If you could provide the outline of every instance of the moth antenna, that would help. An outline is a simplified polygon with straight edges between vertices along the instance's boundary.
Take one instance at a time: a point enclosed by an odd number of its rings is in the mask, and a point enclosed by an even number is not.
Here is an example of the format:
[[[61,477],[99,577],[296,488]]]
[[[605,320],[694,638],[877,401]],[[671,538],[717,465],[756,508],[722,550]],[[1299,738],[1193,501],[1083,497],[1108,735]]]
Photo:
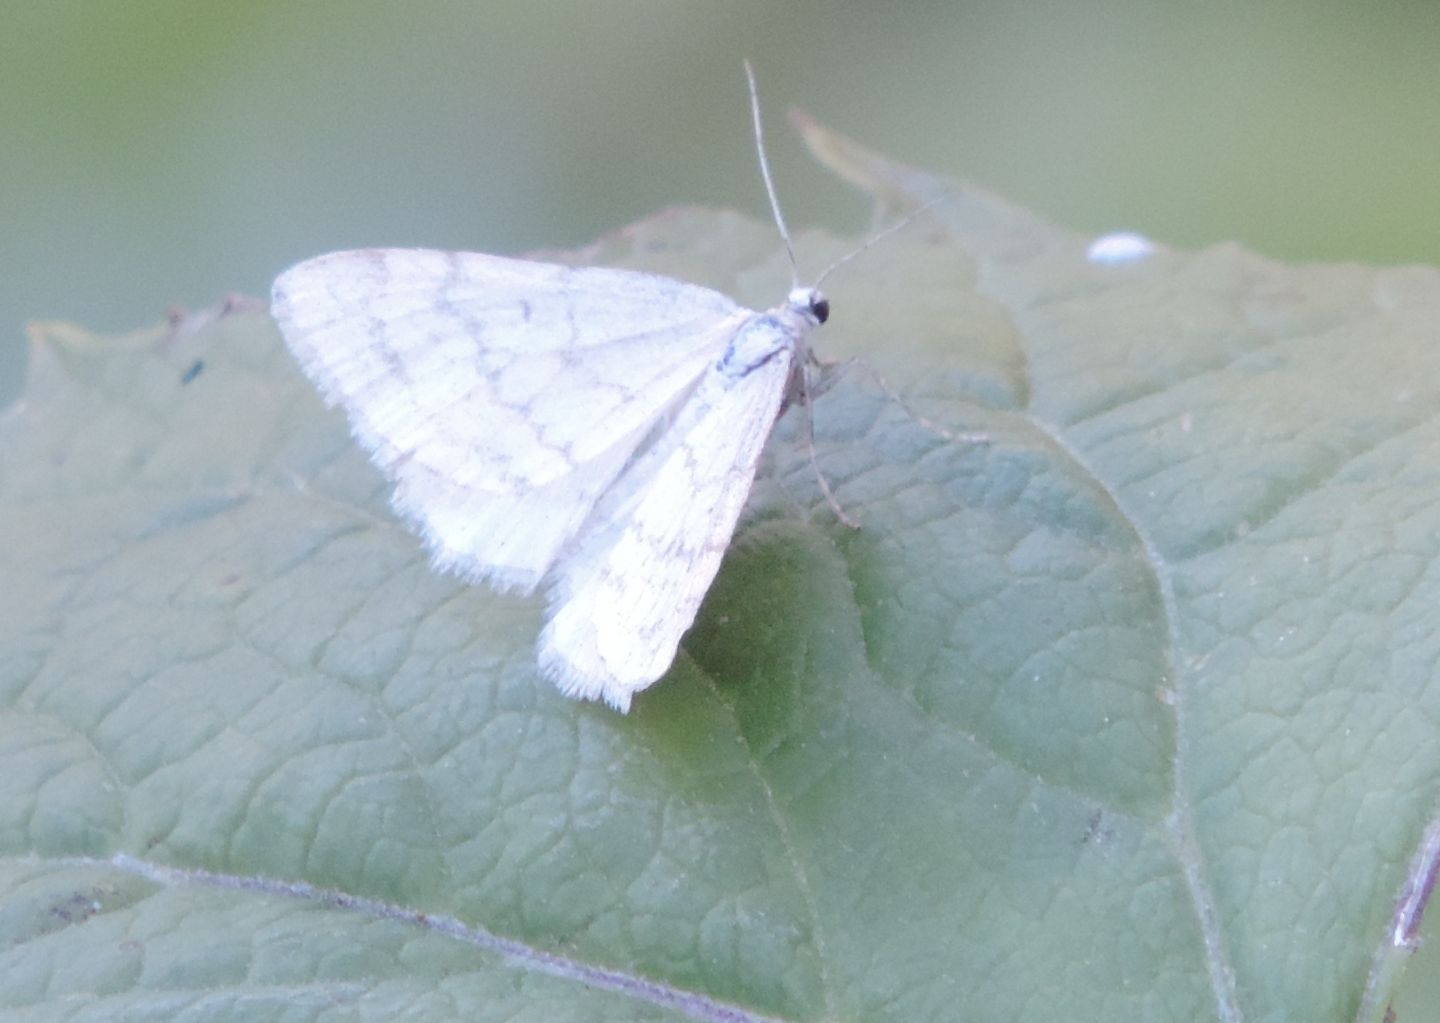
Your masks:
[[[875,234],[854,250],[837,260],[822,271],[813,284],[817,289],[829,274],[866,251],[876,243],[900,230],[941,202],[953,197],[953,194],[947,191],[922,205],[895,223]]]
[[[776,225],[784,243],[792,269],[792,286],[799,288],[798,268],[792,244],[773,183],[764,146],[761,111],[756,82],[752,67],[749,61],[745,59],[744,64],[750,96],[755,139],[760,168]]]

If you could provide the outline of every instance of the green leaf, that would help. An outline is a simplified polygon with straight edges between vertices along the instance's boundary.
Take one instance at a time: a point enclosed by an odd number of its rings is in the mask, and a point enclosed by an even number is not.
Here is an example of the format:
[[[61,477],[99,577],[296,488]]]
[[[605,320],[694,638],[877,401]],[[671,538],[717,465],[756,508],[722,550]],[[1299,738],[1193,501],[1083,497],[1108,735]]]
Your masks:
[[[0,998],[7,1019],[826,1020],[1379,1020],[1410,947],[1436,854],[1440,633],[1440,276],[1433,269],[1279,265],[1229,245],[1108,267],[1086,261],[1086,241],[982,193],[885,161],[807,122],[802,129],[828,162],[894,207],[956,194],[827,280],[835,313],[815,342],[826,356],[863,356],[905,399],[900,406],[859,366],[814,405],[820,465],[861,531],[839,526],[820,493],[790,412],[775,433],[741,529],[673,671],[626,716],[564,699],[535,674],[532,649],[543,606],[436,575],[387,507],[387,487],[294,367],[266,316],[251,311],[117,339],[37,325],[26,397],[0,424]],[[655,270],[722,288],[753,307],[774,305],[790,282],[772,227],[729,214],[679,209],[637,225],[572,259]],[[855,247],[853,239],[798,237],[802,276]]]

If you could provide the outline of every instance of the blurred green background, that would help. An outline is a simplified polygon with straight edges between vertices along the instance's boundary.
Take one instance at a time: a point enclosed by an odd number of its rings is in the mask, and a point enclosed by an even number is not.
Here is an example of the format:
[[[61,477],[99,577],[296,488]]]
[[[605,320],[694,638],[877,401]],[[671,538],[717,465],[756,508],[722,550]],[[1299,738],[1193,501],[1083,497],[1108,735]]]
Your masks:
[[[766,103],[779,189],[792,222],[856,231],[867,223],[868,207],[806,158],[782,116],[791,103],[886,154],[986,186],[1080,231],[1134,228],[1183,247],[1234,238],[1276,258],[1440,263],[1440,3],[1029,2],[696,2],[692,0],[554,0],[528,3],[128,0],[6,0],[0,53],[0,400],[16,393],[26,320],[59,317],[108,332],[157,323],[172,302],[199,309],[232,290],[260,295],[284,265],[329,249],[361,245],[421,245],[505,252],[577,244],[671,203],[715,204],[766,216],[749,136],[741,59],[753,59]]]

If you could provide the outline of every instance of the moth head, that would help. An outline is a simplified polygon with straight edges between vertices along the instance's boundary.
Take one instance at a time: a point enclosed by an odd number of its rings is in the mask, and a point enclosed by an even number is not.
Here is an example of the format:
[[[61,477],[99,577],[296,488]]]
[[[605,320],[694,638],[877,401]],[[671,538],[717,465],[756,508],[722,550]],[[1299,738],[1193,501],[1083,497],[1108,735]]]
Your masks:
[[[830,310],[829,300],[816,288],[797,288],[791,291],[787,299],[787,304],[818,325],[828,321]]]

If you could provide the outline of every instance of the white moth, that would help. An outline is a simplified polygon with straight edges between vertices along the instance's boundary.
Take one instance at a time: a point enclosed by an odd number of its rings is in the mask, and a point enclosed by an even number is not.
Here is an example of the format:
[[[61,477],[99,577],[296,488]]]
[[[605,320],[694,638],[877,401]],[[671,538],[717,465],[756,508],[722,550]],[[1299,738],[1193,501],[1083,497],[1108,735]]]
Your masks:
[[[716,291],[655,275],[612,269],[570,267],[470,253],[393,249],[335,252],[293,266],[274,282],[272,310],[290,350],[329,404],[343,406],[354,434],[394,483],[393,506],[424,539],[436,568],[523,594],[545,585],[549,596],[549,618],[538,640],[538,665],[567,696],[603,700],[620,711],[668,669],[731,540],[771,427],[787,406],[812,397],[810,332],[828,317],[828,303],[817,287],[794,287],[783,304],[764,313],[745,309]],[[786,249],[791,247],[764,157],[754,78],[746,65],[762,174]]]

